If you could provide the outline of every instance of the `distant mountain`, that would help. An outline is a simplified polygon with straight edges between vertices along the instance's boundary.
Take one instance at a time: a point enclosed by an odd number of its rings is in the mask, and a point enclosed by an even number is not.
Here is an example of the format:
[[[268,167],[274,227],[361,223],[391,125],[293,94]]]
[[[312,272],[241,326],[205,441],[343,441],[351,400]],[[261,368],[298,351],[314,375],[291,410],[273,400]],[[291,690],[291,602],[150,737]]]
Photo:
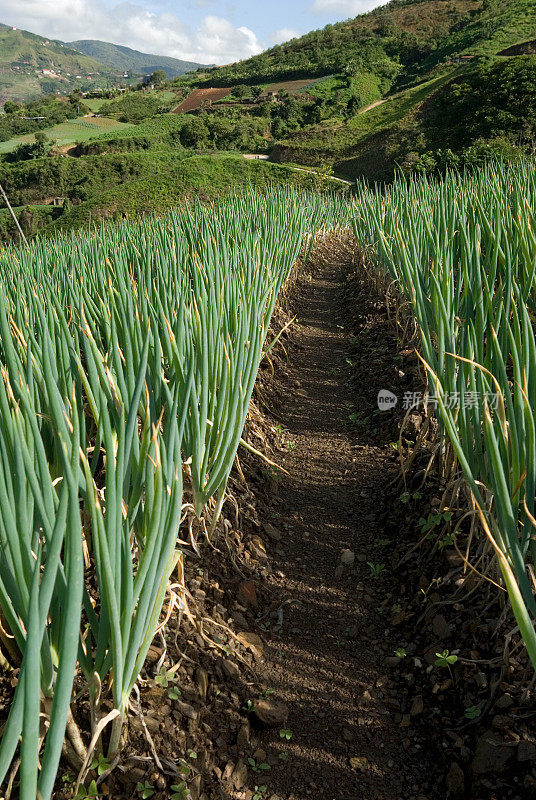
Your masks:
[[[0,23],[0,105],[7,100],[25,100],[36,99],[43,95],[56,93],[67,94],[74,88],[91,89],[110,86],[123,82],[122,73],[72,49],[69,45]]]
[[[181,60],[170,57],[143,53],[127,47],[97,40],[77,40],[66,45],[82,53],[95,59],[109,67],[132,73],[148,75],[158,69],[162,69],[168,77],[175,77],[205,66],[199,63]]]

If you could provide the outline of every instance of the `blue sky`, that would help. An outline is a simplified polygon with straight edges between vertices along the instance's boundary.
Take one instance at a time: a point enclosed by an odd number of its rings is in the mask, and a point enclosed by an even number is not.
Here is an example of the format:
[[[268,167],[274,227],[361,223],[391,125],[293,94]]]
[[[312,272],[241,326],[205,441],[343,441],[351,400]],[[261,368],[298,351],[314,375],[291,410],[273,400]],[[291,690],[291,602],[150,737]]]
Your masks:
[[[0,22],[26,29],[39,34],[68,41],[79,39],[99,39],[129,46],[139,50],[206,63],[224,64],[255,54],[275,43],[283,41],[329,23],[348,18],[383,4],[386,0],[271,0],[145,0],[0,0]]]

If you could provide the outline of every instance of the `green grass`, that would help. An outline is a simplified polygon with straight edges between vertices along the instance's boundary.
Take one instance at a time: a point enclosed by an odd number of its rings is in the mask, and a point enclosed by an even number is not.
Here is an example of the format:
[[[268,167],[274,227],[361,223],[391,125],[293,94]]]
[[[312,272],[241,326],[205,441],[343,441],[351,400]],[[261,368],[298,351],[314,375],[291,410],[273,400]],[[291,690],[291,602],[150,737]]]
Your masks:
[[[43,230],[62,214],[62,209],[51,205],[42,205],[36,205],[18,206],[13,209],[17,217],[22,224],[25,235],[29,237]],[[19,236],[16,226],[8,209],[3,206],[0,210],[0,243],[6,243],[18,241]]]
[[[518,43],[534,38],[536,29],[536,8],[532,0],[509,0],[505,2],[501,0],[488,0],[483,9],[472,22],[453,33],[431,57],[431,61],[436,63],[444,57],[454,53],[468,53],[476,55],[494,56],[501,50]]]
[[[46,129],[42,131],[59,146],[76,142],[97,138],[100,132],[104,135],[130,127],[129,125],[112,119],[100,118],[98,122],[93,122],[91,118],[81,117]],[[11,139],[0,143],[0,154],[10,153],[21,143],[34,141],[34,133]]]
[[[186,121],[192,117],[186,114],[177,115],[170,113],[154,117],[138,124],[123,124],[120,129],[115,129],[108,132],[104,132],[97,137],[91,137],[85,141],[80,153],[90,155],[107,152],[126,152],[138,149],[159,149],[164,145],[177,146],[177,135]]]
[[[17,213],[23,210],[23,208],[27,208],[33,211],[51,211],[54,207],[50,205],[46,204],[30,204],[26,206],[16,206],[11,208]],[[9,209],[5,208],[0,208],[0,215],[6,216],[10,214]]]
[[[187,151],[167,149],[157,151],[153,150],[75,158],[45,157],[11,165],[0,163],[0,180],[14,205],[24,205],[30,203],[40,203],[49,196],[62,196],[81,201],[85,201],[135,180],[146,177],[157,179],[175,169],[179,161],[187,155]]]
[[[466,67],[461,66],[443,69],[440,74],[413,87],[386,97],[384,103],[362,114],[357,115],[344,124],[336,120],[327,121],[289,137],[277,145],[275,153],[276,160],[286,162],[291,161],[310,166],[321,164],[332,166],[338,175],[351,178],[362,174],[359,162],[354,161],[359,157],[362,149],[366,149],[376,137],[388,135],[399,127],[411,128],[415,115],[423,102],[454,76],[463,72]],[[382,155],[377,166],[383,170],[386,166]]]
[[[336,75],[314,82],[311,86],[304,89],[314,97],[320,98],[328,102],[338,99],[348,101],[353,97],[358,97],[363,107],[381,98],[380,82],[377,76],[372,73],[363,72],[355,77],[351,77],[350,83],[344,75]]]
[[[212,200],[224,197],[231,192],[246,186],[261,188],[272,185],[289,185],[304,189],[320,189],[333,192],[345,191],[346,187],[310,173],[295,171],[292,167],[263,161],[245,160],[242,155],[226,154],[198,155],[178,161],[172,157],[161,161],[158,170],[148,170],[147,174],[119,187],[115,187],[92,197],[58,219],[54,226],[64,229],[76,227],[92,220],[123,215],[135,216],[142,213],[164,213],[171,207],[181,204],[184,200],[199,197],[204,200]]]
[[[207,201],[222,197],[245,186],[260,187],[289,184],[299,188],[319,189],[337,193],[346,191],[346,187],[311,173],[296,171],[290,166],[243,159],[243,155],[218,153],[192,156],[188,150],[164,148],[160,150],[150,150],[75,158],[43,158],[10,166],[0,167],[0,179],[15,206],[41,204],[45,198],[53,196],[76,198],[80,204],[71,206],[53,223],[53,227],[70,228],[86,224],[89,219],[107,218],[123,214],[131,216],[149,212],[162,213],[188,199],[199,198]]]
[[[103,98],[84,98],[83,103],[94,113],[98,113],[101,107],[107,100]]]
[[[178,94],[174,91],[168,90],[157,90],[152,94],[164,103],[167,103],[176,99]]]

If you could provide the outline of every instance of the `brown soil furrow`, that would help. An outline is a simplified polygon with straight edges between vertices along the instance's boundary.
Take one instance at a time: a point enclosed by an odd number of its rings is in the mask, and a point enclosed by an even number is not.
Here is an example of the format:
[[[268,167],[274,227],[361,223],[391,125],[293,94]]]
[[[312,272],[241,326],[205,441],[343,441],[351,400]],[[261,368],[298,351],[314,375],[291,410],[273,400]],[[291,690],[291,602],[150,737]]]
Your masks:
[[[228,96],[233,91],[229,88],[208,88],[206,89],[194,89],[172,112],[178,114],[187,113],[198,109],[208,104],[209,105]]]
[[[283,624],[281,632],[272,636],[266,651],[266,679],[291,709],[287,726],[293,733],[289,742],[275,744],[278,734],[265,733],[264,745],[290,753],[284,765],[258,780],[269,785],[269,791],[286,800],[305,800],[310,797],[326,800],[403,800],[436,798],[422,740],[395,721],[391,710],[394,691],[384,661],[398,646],[377,606],[394,587],[388,572],[374,580],[367,562],[381,562],[382,521],[387,486],[397,471],[389,443],[371,444],[370,433],[348,425],[349,413],[357,408],[369,417],[374,413],[371,398],[381,387],[381,374],[375,387],[369,377],[356,387],[350,384],[351,368],[345,363],[350,339],[342,326],[346,317],[341,301],[343,278],[336,266],[328,266],[305,286],[299,313],[300,330],[290,358],[290,384],[298,388],[283,401],[277,415],[283,419],[288,452],[283,463],[290,476],[281,475],[267,520],[286,533],[273,558],[269,586],[282,602]],[[340,555],[345,548],[355,552],[355,566],[340,569]]]

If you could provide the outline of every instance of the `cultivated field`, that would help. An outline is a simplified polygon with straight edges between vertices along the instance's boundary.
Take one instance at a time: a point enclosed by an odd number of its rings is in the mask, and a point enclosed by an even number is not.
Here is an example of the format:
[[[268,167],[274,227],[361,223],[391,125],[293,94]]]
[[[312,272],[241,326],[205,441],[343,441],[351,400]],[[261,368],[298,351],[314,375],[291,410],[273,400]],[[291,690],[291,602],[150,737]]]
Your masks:
[[[191,112],[200,108],[207,104],[215,102],[224,98],[231,94],[231,88],[209,88],[205,89],[196,89],[191,92],[185,100],[174,109],[174,113],[178,114]]]
[[[102,133],[108,133],[130,127],[129,125],[115,120],[103,117],[81,117],[74,120],[70,120],[58,125],[53,126],[43,131],[50,139],[54,140],[58,146],[64,145],[93,138]],[[0,143],[0,154],[11,152],[21,143],[34,141],[34,134],[27,134]]]
[[[140,218],[0,252],[0,459],[0,643],[4,659],[0,775],[22,800],[49,799],[61,781],[70,797],[96,797],[105,779],[109,795],[183,798],[222,787],[233,797],[262,798],[258,774],[278,797],[296,785],[284,762],[304,766],[332,797],[400,797],[413,784],[430,800],[445,797],[445,769],[434,755],[469,741],[466,720],[476,721],[497,694],[521,705],[536,667],[534,571],[536,526],[536,347],[534,329],[536,274],[536,167],[530,162],[432,178],[399,178],[389,187],[358,185],[353,199],[286,189],[246,193],[207,205],[188,203],[163,218]],[[528,748],[532,735],[521,719],[508,717],[494,748]],[[469,772],[478,777],[489,753],[479,739]],[[457,730],[451,746],[442,738],[445,725]],[[426,647],[421,640],[429,621],[435,638]],[[288,337],[298,308],[297,345]],[[489,699],[485,668],[496,686]],[[417,600],[404,601],[414,580]]]
[[[180,114],[194,111],[210,103],[214,103],[228,97],[232,92],[232,88],[206,88],[206,89],[194,89],[183,102],[174,109],[174,113]],[[281,90],[291,94],[295,94],[318,82],[318,79],[305,79],[289,81],[284,81],[262,85],[264,92],[277,92]]]

